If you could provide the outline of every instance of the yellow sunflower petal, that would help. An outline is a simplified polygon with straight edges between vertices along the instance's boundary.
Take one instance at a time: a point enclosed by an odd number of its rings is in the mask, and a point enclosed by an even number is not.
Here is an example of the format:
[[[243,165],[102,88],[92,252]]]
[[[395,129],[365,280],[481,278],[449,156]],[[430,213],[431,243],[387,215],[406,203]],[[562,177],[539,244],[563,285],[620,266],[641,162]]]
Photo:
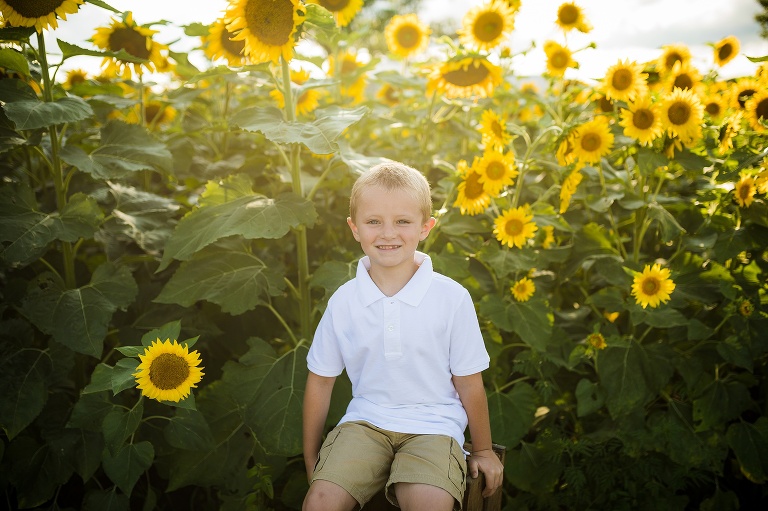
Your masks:
[[[201,367],[197,367],[200,361],[197,351],[189,352],[187,345],[179,345],[175,339],[172,343],[169,338],[162,342],[158,338],[139,356],[141,362],[133,375],[136,379],[137,387],[146,397],[160,401],[168,401],[177,402],[186,398],[201,379],[204,374]]]
[[[460,42],[466,46],[485,51],[492,49],[501,44],[514,28],[514,11],[504,0],[491,0],[469,10],[462,20],[462,28],[457,31]]]
[[[253,63],[273,62],[278,63],[281,57],[287,62],[292,59],[295,42],[295,33],[306,16],[306,7],[298,0],[232,0],[225,16],[228,21],[226,29],[234,34],[231,41],[244,41],[244,54],[248,56]]]
[[[49,28],[54,29],[58,27],[58,19],[66,20],[66,15],[77,13],[79,6],[83,4],[85,0],[53,0],[43,1],[21,0],[0,0],[0,13],[7,24],[19,27],[34,27],[37,33]]]
[[[632,286],[632,294],[635,298],[637,303],[644,308],[650,306],[653,308],[658,307],[660,303],[665,303],[670,299],[670,295],[676,287],[674,283],[670,278],[670,270],[666,268],[662,269],[659,263],[652,266],[646,265],[643,271],[635,276]]]
[[[428,47],[431,30],[427,26],[420,22],[416,14],[394,15],[385,28],[385,37],[387,46],[390,52],[399,57],[405,58],[417,53],[424,51]]]

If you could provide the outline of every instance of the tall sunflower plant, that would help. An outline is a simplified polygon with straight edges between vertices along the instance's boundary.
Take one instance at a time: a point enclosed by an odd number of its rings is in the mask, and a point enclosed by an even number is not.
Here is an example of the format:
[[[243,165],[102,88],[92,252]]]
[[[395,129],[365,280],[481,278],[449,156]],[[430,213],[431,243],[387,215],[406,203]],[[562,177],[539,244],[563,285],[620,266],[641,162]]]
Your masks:
[[[716,70],[740,50],[733,37],[713,43],[712,69],[694,69],[686,46],[670,43],[649,63],[622,57],[592,84],[568,78],[582,54],[559,42],[525,51],[548,69],[541,77],[518,77],[507,41],[517,22],[520,2],[493,0],[469,10],[455,34],[441,34],[412,15],[379,21],[386,33],[380,48],[368,45],[358,15],[377,16],[360,2],[230,0],[221,18],[187,26],[211,66],[198,71],[140,21],[121,13],[91,38],[98,51],[59,41],[65,59],[78,54],[104,58],[104,74],[58,83],[33,35],[93,7],[77,0],[52,1],[46,17],[32,16],[25,1],[0,0],[4,19],[29,28],[1,28],[7,46],[0,50],[14,78],[0,80],[2,106],[0,210],[0,270],[4,283],[0,350],[3,490],[12,507],[136,508],[173,509],[181,507],[300,509],[307,482],[301,457],[301,411],[308,344],[330,294],[353,275],[359,249],[344,229],[350,187],[357,175],[380,161],[402,160],[423,171],[432,185],[437,225],[423,245],[439,271],[462,283],[474,298],[492,366],[484,374],[495,442],[508,447],[502,499],[506,507],[528,509],[743,508],[764,497],[768,473],[757,453],[768,449],[765,389],[768,232],[765,67],[758,59],[754,75],[723,81]],[[565,2],[551,18],[565,33],[591,31],[588,14],[578,2]],[[328,418],[328,429],[342,416],[351,388],[339,377]],[[167,73],[166,88],[144,82],[150,72]],[[302,41],[317,42],[322,54],[302,55]]]

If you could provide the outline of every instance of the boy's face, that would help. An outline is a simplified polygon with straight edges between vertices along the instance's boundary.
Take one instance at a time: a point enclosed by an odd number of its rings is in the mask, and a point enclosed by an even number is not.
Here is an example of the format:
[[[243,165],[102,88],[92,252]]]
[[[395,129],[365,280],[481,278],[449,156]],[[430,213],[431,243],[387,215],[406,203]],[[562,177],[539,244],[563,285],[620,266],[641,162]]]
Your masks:
[[[435,223],[435,218],[424,219],[418,201],[403,190],[391,190],[378,186],[372,186],[363,190],[359,198],[356,217],[347,219],[355,239],[359,241],[364,252],[370,259],[372,268],[389,269],[404,267],[411,268],[414,263],[414,254],[420,241],[426,238]]]

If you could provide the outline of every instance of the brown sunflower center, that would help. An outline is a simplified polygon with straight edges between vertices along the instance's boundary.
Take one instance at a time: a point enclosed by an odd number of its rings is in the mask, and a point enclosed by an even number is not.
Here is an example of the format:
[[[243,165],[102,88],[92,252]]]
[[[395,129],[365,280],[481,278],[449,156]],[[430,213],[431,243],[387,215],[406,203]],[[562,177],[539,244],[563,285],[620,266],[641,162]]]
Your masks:
[[[500,123],[495,120],[491,123],[490,127],[492,132],[496,138],[502,139],[504,134],[504,130]]]
[[[750,197],[751,195],[751,186],[747,183],[746,183],[741,186],[740,186],[738,190],[738,194],[741,199],[746,199]]]
[[[738,92],[738,96],[737,98],[740,108],[744,108],[746,101],[752,97],[756,92],[756,90],[750,88],[746,88],[743,90]]]
[[[111,51],[115,51],[124,50],[131,55],[143,59],[149,59],[151,51],[147,48],[150,44],[147,37],[143,35],[131,27],[122,26],[117,28],[110,33],[108,45]]]
[[[750,301],[748,300],[743,300],[739,306],[739,310],[742,315],[743,316],[748,317],[752,315],[754,311],[754,307]]]
[[[169,390],[178,388],[181,384],[185,382],[190,373],[189,366],[186,360],[178,355],[167,353],[163,353],[153,360],[150,367],[149,376],[150,380],[155,387],[162,390]]]
[[[524,224],[521,220],[514,218],[516,219],[511,219],[506,222],[505,227],[505,232],[510,236],[517,236],[523,233],[524,228]]]
[[[668,110],[668,118],[671,123],[678,126],[686,124],[691,117],[691,111],[690,107],[686,102],[678,101],[673,103]]]
[[[600,98],[599,103],[599,107],[601,112],[608,113],[612,112],[614,110],[614,106],[613,103],[606,97],[604,96]]]
[[[483,186],[479,179],[480,175],[476,172],[472,172],[467,178],[464,190],[464,194],[468,200],[474,200],[482,196],[484,192]]]
[[[486,176],[492,180],[498,180],[502,178],[506,173],[506,169],[505,165],[501,162],[497,161],[493,161],[488,164],[486,170]]]
[[[581,141],[580,146],[586,151],[590,152],[598,150],[602,144],[602,139],[599,134],[590,132],[581,137]]]
[[[693,80],[689,75],[684,73],[677,76],[674,81],[673,87],[681,88],[685,90],[693,88]]]
[[[731,43],[724,43],[718,50],[718,58],[721,60],[725,60],[731,57],[733,53],[734,49]]]
[[[679,53],[675,52],[670,52],[665,59],[665,65],[667,69],[672,69],[677,62],[683,62],[683,57]]]
[[[484,42],[491,42],[498,38],[502,33],[504,26],[504,21],[501,15],[496,12],[485,12],[478,17],[474,27],[474,34],[477,39]]]
[[[564,51],[560,50],[553,53],[550,58],[550,62],[554,68],[559,69],[566,68],[570,60],[569,55]]]
[[[631,87],[633,83],[633,74],[630,70],[626,69],[619,69],[613,74],[611,82],[612,86],[617,90],[622,91],[627,89]]]
[[[235,35],[225,29],[221,31],[220,44],[228,53],[239,56],[243,55],[244,47],[244,40],[232,40],[231,37]]]
[[[757,119],[764,119],[768,120],[768,97],[758,102],[755,109],[755,115]]]
[[[161,122],[164,116],[165,109],[162,105],[154,103],[150,103],[145,106],[145,115],[146,119],[150,122]]]
[[[716,117],[720,115],[722,109],[719,103],[715,101],[710,101],[712,102],[707,103],[705,107],[705,111],[710,115],[714,117]]]
[[[332,12],[337,12],[342,10],[348,6],[350,0],[319,0],[318,3],[329,11]]]
[[[647,295],[655,295],[660,289],[660,283],[657,279],[652,277],[649,277],[643,280],[642,287],[643,293]]]
[[[464,69],[460,69],[449,71],[443,74],[443,79],[450,84],[463,87],[467,87],[482,83],[488,76],[490,72],[485,66],[480,64],[481,65],[471,65]]]
[[[570,25],[574,24],[578,20],[579,12],[578,7],[571,5],[562,5],[558,11],[558,19],[562,25]]]
[[[355,72],[358,68],[358,62],[353,58],[344,58],[341,67],[341,71],[342,75],[343,75]]]
[[[643,130],[650,128],[653,124],[654,120],[654,115],[652,111],[647,109],[639,109],[633,113],[632,121],[634,127]]]
[[[417,46],[421,39],[419,30],[412,25],[407,25],[400,27],[396,34],[396,39],[399,45],[404,48],[412,48]]]
[[[63,4],[66,0],[38,0],[34,1],[28,0],[5,0],[5,3],[9,5],[12,9],[23,17],[28,18],[46,17],[50,15]]]
[[[273,46],[282,46],[288,42],[294,29],[293,10],[293,3],[289,0],[277,0],[271,1],[249,0],[245,8],[245,18],[248,28],[262,43]]]

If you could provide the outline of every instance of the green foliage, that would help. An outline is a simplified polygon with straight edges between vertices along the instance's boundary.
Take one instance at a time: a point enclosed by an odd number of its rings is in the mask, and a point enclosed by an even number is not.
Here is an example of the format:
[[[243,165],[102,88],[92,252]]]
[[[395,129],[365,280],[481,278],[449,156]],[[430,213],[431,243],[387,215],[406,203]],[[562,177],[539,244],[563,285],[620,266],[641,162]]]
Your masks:
[[[384,50],[383,27],[396,10],[368,8],[343,31],[326,10],[311,4],[301,33],[336,59],[345,48],[368,48],[372,58],[345,76],[322,75],[326,58],[296,56],[293,63],[314,71],[304,84],[285,84],[289,65],[194,68],[184,53],[168,53],[182,67],[168,87],[114,78],[52,84],[48,56],[30,44],[34,29],[0,28],[0,63],[10,78],[0,80],[0,280],[3,286],[0,307],[0,485],[12,509],[299,509],[307,486],[301,450],[301,413],[309,342],[330,295],[354,274],[360,251],[345,226],[350,188],[356,177],[377,163],[398,159],[420,169],[431,182],[437,225],[422,246],[440,272],[464,284],[474,299],[492,365],[484,374],[494,441],[507,447],[504,493],[505,509],[702,509],[734,510],[768,499],[768,425],[766,372],[768,368],[768,206],[763,188],[748,206],[736,202],[734,188],[743,174],[756,178],[766,171],[766,133],[742,120],[729,149],[720,151],[723,122],[705,115],[700,139],[680,148],[667,134],[644,147],[625,134],[618,123],[624,102],[616,101],[612,112],[597,113],[588,85],[550,77],[537,81],[543,92],[526,91],[502,57],[506,82],[487,97],[451,98],[429,92],[421,64],[438,63],[433,56],[402,62],[402,71],[378,70]],[[461,213],[459,160],[471,163],[488,149],[479,130],[484,110],[499,113],[513,139],[504,149],[515,154],[516,180],[473,215]],[[199,351],[205,375],[187,398],[177,402],[152,400],[136,388],[136,374],[149,345],[168,339]],[[567,136],[598,115],[607,119],[616,143],[600,161],[578,167],[583,179],[561,212],[560,193],[576,165],[560,158]],[[500,243],[493,231],[501,210],[527,205],[539,230],[520,249]],[[675,287],[667,302],[643,306],[631,292],[635,276],[653,263],[670,270]],[[76,55],[143,63],[126,52],[93,51],[59,40],[62,62]],[[343,375],[335,385],[327,427],[341,418],[352,389]],[[520,302],[509,289],[525,276],[536,286],[532,296]],[[313,92],[320,92],[318,108],[290,109]],[[360,97],[348,91],[350,77],[363,80]],[[394,103],[375,96],[385,85],[393,87]],[[277,109],[273,92],[288,93],[285,108]],[[186,32],[206,36],[209,28],[194,23]],[[715,71],[704,82],[719,82]]]

